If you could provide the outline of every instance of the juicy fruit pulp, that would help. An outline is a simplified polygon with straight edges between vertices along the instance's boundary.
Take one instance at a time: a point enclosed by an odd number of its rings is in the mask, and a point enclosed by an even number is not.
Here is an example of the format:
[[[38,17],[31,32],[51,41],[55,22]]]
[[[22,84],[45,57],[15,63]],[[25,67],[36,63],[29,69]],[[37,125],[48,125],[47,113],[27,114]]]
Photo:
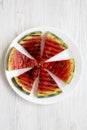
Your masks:
[[[68,60],[63,60],[59,61],[49,62],[44,64],[44,67],[47,69],[59,78],[63,81],[68,84],[69,82],[70,84],[71,79],[72,79],[75,68],[75,64],[74,59],[66,59]]]
[[[38,88],[38,92],[37,96],[40,97],[46,97],[56,95],[61,93],[62,91],[54,80],[44,68],[41,68],[40,71],[39,81]]]
[[[37,62],[35,60],[31,59],[20,52],[15,48],[13,47],[10,51],[8,58],[8,62],[7,66],[8,64],[7,69],[10,70],[15,70],[25,68],[32,67],[37,65]]]
[[[18,43],[24,47],[30,54],[32,56],[38,61],[40,60],[41,56],[41,37],[42,33],[39,31],[31,33],[28,35],[27,35],[18,42]]]
[[[25,92],[25,93],[30,94],[30,92],[33,86],[33,84],[35,80],[38,75],[38,69],[36,68],[34,68],[16,77],[13,77],[12,80],[16,86]]]
[[[42,60],[44,60],[44,61],[50,58],[63,51],[68,48],[67,47],[67,46],[62,39],[61,39],[54,34],[50,32],[47,32],[46,35],[45,45],[43,53]]]

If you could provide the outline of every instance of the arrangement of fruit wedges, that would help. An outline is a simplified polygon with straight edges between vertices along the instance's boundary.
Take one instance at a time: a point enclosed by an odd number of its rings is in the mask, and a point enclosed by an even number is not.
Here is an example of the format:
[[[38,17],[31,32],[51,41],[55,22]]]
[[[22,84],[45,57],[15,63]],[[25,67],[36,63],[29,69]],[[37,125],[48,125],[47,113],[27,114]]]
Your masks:
[[[69,84],[73,76],[75,69],[75,62],[74,58],[67,59],[55,61],[45,62],[45,61],[58,54],[62,52],[68,48],[68,47],[64,41],[53,33],[48,31],[47,33],[46,31],[46,36],[43,49],[43,54],[41,55],[42,36],[42,32],[41,31],[37,31],[26,35],[18,41],[18,45],[19,43],[23,48],[27,50],[27,52],[35,59],[32,59],[26,56],[14,47],[10,49],[8,56],[7,63],[7,70],[16,70],[25,68],[32,67],[32,69],[18,76],[14,76],[12,79],[13,84],[18,88],[27,94],[31,94],[30,93],[33,87],[34,82],[37,77],[39,77],[38,87],[37,91],[37,95],[36,95],[38,98],[43,97],[48,97],[57,95],[63,92],[61,88],[56,82],[53,77],[49,74],[47,70],[48,70],[58,78],[64,82],[64,83]]]

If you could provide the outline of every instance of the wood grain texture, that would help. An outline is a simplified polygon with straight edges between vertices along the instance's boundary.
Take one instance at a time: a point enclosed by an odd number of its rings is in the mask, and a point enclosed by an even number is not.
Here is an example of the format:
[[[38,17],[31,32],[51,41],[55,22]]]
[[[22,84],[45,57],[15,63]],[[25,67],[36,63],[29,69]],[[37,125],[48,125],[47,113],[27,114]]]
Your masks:
[[[33,27],[44,26],[55,27],[58,31],[58,29],[64,32],[70,36],[75,42],[76,44],[79,48],[82,54],[85,67],[87,64],[87,55],[86,57],[87,51],[87,0],[0,0],[0,55],[0,109],[0,130],[13,130],[25,130],[23,129],[30,130],[64,130],[87,130],[87,72],[87,67],[86,67],[79,85],[70,97],[56,104],[43,106],[30,103],[24,100],[15,94],[11,88],[10,88],[5,76],[4,71],[3,62],[7,48],[13,39],[21,32],[25,30]]]

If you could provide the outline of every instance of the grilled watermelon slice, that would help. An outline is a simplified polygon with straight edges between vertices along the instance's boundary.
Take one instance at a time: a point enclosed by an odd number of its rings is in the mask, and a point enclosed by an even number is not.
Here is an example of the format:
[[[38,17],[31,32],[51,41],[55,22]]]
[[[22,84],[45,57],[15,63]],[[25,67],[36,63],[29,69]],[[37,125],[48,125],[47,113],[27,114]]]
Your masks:
[[[54,80],[49,74],[49,73],[42,68],[40,70],[40,74],[39,77],[40,75],[39,79],[38,90],[37,96],[40,98],[41,97],[47,97],[56,95],[61,93],[62,91]]]
[[[35,60],[31,59],[20,52],[15,48],[13,47],[10,51],[8,56],[7,67],[8,70],[15,70],[24,68],[36,66],[37,64],[37,62]]]
[[[68,48],[66,44],[65,45],[64,41],[54,34],[50,32],[47,32],[46,34],[46,38],[44,48],[42,59],[42,61],[44,61],[50,58],[63,51]]]
[[[27,35],[21,39],[18,43],[24,47],[29,53],[32,57],[34,57],[37,61],[40,60],[41,56],[41,37],[42,33],[39,31],[35,31],[37,32],[33,32]]]
[[[15,77],[12,78],[12,82],[13,82],[15,86],[27,94],[30,94],[30,92],[33,86],[33,84],[35,80],[38,75],[38,70],[35,66],[34,68],[24,73],[19,76]]]
[[[44,64],[44,67],[47,69],[59,78],[63,81],[68,84],[68,82],[69,84],[73,76],[75,68],[75,64],[74,59],[68,59],[66,60],[56,61],[52,62],[48,62]]]

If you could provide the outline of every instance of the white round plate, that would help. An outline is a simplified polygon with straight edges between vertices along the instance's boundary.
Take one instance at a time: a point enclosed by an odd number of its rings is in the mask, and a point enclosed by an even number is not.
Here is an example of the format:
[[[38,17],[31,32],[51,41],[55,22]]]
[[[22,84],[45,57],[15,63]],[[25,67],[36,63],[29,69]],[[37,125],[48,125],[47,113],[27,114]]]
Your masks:
[[[6,54],[5,61],[5,73],[8,81],[13,90],[19,95],[23,98],[31,102],[39,104],[50,104],[55,103],[59,101],[60,101],[66,97],[70,94],[71,94],[71,93],[77,85],[77,84],[80,79],[82,72],[82,61],[80,53],[78,49],[74,43],[64,34],[58,31],[53,28],[47,27],[38,27],[40,28],[36,28],[30,29],[26,31],[25,31],[19,35],[13,40],[8,49]],[[66,85],[60,81],[58,79],[58,81],[56,80],[61,88],[63,92],[60,94],[52,97],[42,98],[37,98],[32,92],[30,93],[32,94],[28,95],[22,92],[16,87],[15,86],[12,82],[11,78],[15,75],[15,76],[18,75],[19,72],[17,71],[12,71],[12,72],[7,70],[6,68],[7,64],[7,59],[10,48],[15,47],[18,49],[19,49],[19,47],[17,43],[19,40],[27,34],[32,33],[30,32],[34,32],[35,31],[42,31],[42,33],[46,33],[44,32],[49,31],[55,34],[62,39],[63,39],[64,42],[68,45],[68,49],[65,51],[59,54],[55,57],[54,58],[54,59],[52,57],[52,60],[54,60],[57,58],[57,60],[72,58],[74,58],[75,62],[75,70],[73,78],[71,82],[67,85]],[[27,55],[29,54],[23,51],[21,47],[20,50],[20,51]],[[25,68],[23,71],[22,69],[22,74],[24,70],[25,72]]]

